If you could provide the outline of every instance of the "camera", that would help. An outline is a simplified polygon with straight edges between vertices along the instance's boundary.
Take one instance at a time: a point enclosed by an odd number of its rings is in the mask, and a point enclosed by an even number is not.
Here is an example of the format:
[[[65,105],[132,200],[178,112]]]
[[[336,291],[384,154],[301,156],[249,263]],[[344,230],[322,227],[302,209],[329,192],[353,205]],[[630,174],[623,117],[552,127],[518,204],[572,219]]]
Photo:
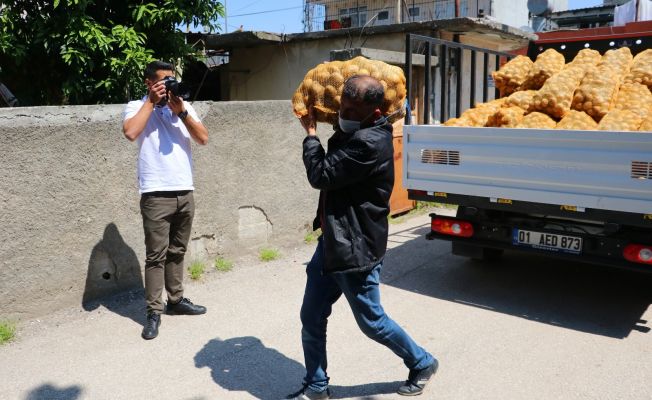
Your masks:
[[[173,76],[167,76],[161,81],[165,83],[166,93],[169,92],[178,97],[180,97],[184,100],[188,100],[190,97],[190,87],[184,83],[177,81]],[[167,105],[167,96],[157,105],[162,106]]]

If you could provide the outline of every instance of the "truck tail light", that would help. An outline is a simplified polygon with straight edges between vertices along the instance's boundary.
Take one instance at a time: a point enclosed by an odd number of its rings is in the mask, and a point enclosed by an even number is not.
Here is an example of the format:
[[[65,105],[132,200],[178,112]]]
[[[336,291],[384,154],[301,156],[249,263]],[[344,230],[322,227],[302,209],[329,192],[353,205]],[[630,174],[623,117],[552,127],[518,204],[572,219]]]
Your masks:
[[[408,192],[409,195],[420,196],[427,196],[427,191],[421,190],[419,190],[409,189]]]
[[[469,237],[473,236],[474,232],[473,226],[471,223],[464,221],[449,218],[433,217],[431,224],[431,229],[436,232],[443,234],[454,236],[463,237]]]
[[[639,263],[652,265],[652,245],[628,244],[623,251],[623,257],[629,261]]]

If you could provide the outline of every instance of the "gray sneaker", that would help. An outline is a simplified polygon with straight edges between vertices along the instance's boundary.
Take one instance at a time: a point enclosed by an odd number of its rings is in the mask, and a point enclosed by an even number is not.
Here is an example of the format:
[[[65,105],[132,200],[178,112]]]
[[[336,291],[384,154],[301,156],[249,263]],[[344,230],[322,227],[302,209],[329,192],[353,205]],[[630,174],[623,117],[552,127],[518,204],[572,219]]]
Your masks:
[[[438,368],[438,361],[435,359],[433,364],[426,368],[419,370],[410,370],[408,380],[398,389],[397,394],[405,396],[417,396],[422,394],[427,383],[436,372]]]
[[[330,399],[330,390],[328,389],[322,392],[317,392],[309,388],[308,385],[304,385],[303,388],[298,391],[287,396],[286,399],[305,400],[325,400]]]

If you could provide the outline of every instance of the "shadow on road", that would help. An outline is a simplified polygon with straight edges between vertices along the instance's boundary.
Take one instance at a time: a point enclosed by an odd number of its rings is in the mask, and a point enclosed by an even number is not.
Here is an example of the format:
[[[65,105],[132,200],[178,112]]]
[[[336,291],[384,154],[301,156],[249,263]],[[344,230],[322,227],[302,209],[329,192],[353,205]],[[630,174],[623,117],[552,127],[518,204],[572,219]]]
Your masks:
[[[85,288],[82,300],[82,305],[85,311],[92,311],[103,305],[112,312],[131,319],[140,324],[144,323],[143,281],[139,261],[134,251],[123,239],[115,223],[110,223],[105,228],[102,239],[93,247],[89,260]],[[135,297],[141,300],[134,302]],[[121,296],[114,296],[117,294],[124,294]]]
[[[616,338],[625,338],[634,330],[646,333],[650,331],[651,322],[640,319],[652,302],[652,274],[644,274],[566,261],[518,252],[506,252],[502,261],[496,264],[484,264],[450,254],[450,243],[443,241],[428,241],[423,237],[430,229],[427,224],[390,235],[390,244],[402,243],[388,251],[383,277],[383,284],[441,299],[579,331]]]
[[[78,399],[82,392],[82,388],[76,385],[59,389],[51,384],[44,384],[30,391],[25,400],[74,400]]]
[[[210,340],[196,355],[194,359],[196,368],[210,367],[212,377],[216,384],[229,391],[241,391],[246,392],[258,399],[264,400],[271,399],[277,400],[300,388],[302,379],[305,374],[305,370],[302,364],[286,356],[274,349],[266,347],[257,337],[238,337],[224,340],[218,338]],[[394,393],[401,382],[389,382],[387,383],[375,383],[349,387],[331,385],[333,399],[371,396],[388,393]]]

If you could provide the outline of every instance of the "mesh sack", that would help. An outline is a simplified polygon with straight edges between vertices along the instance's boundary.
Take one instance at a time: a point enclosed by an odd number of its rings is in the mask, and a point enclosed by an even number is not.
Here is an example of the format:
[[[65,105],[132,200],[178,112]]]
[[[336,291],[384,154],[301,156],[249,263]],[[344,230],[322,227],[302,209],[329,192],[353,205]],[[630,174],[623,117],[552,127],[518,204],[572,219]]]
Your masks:
[[[557,125],[554,129],[563,130],[597,130],[598,125],[593,118],[586,113],[581,111],[571,110],[562,119]]]
[[[644,119],[640,127],[639,126],[639,131],[641,131],[652,132],[652,113],[650,113],[647,118]]]
[[[463,127],[473,127],[474,125],[472,121],[466,118],[460,118],[462,117],[458,118],[452,118],[448,120],[443,124],[444,126]]]
[[[626,83],[637,83],[646,85],[652,91],[652,49],[647,49],[634,57],[630,71],[625,80]]]
[[[371,76],[379,80],[385,89],[385,99],[382,112],[389,116],[390,122],[394,122],[402,118],[405,114],[404,106],[407,93],[404,74],[401,68],[387,64],[381,61],[369,60],[363,57],[357,57],[348,61],[335,61],[321,64],[309,71],[292,98],[293,111],[298,118],[307,115],[309,107],[315,107],[317,121],[336,124],[344,81],[354,75],[364,75]]]
[[[610,111],[613,102],[622,78],[614,72],[596,67],[591,67],[582,80],[573,97],[572,108],[579,111],[583,111],[598,121],[606,114]]]
[[[501,97],[512,94],[514,92],[525,82],[533,65],[533,63],[528,57],[519,55],[508,62],[501,68],[497,71],[492,72],[492,76],[494,80],[496,88],[499,89]]]
[[[606,52],[597,66],[591,66],[585,75],[574,95],[572,108],[579,111],[584,111],[595,119],[599,121],[613,106],[614,101],[623,77],[629,70],[633,58],[629,49],[625,47],[617,50],[610,50]]]
[[[592,66],[588,64],[576,64],[565,67],[562,71],[558,73],[546,81],[542,88],[533,96],[533,110],[540,111],[545,113],[555,118],[562,118],[571,108],[574,92],[578,87],[587,70]]]
[[[591,65],[596,65],[600,62],[602,58],[601,54],[597,51],[592,49],[581,49],[572,61],[565,66],[565,68],[572,66],[577,66],[585,68]]]
[[[551,118],[547,115],[539,112],[534,112],[525,116],[521,122],[515,126],[518,128],[523,128],[546,129],[554,129],[557,125],[556,121]]]
[[[623,48],[609,50],[603,55],[598,65],[598,67],[604,70],[610,70],[621,76],[624,76],[628,74],[633,61],[632,53],[628,47],[621,47]]]
[[[532,89],[536,90],[541,88],[547,79],[548,79],[563,69],[565,65],[565,59],[562,54],[553,49],[549,49],[538,55],[531,69],[525,82],[520,90]]]
[[[599,124],[597,129],[608,131],[638,131],[642,123],[643,119],[637,114],[628,110],[615,109],[606,114]]]
[[[652,105],[652,95],[646,85],[636,83],[625,83],[620,88],[616,96],[613,109],[629,110],[637,114],[643,118],[646,118],[650,112]]]
[[[503,107],[497,110],[494,114],[489,117],[488,121],[487,126],[496,127],[504,127],[511,128],[516,126],[523,120],[526,110],[516,106],[510,107]]]
[[[531,111],[534,96],[536,92],[535,90],[525,90],[521,91],[518,91],[514,93],[507,97],[505,102],[505,106],[509,107],[514,106],[519,107],[527,111]]]
[[[466,110],[460,117],[461,120],[467,121],[472,124],[469,126],[482,127],[487,126],[489,120],[504,104],[506,99],[498,99],[485,103],[480,103],[474,108]]]

